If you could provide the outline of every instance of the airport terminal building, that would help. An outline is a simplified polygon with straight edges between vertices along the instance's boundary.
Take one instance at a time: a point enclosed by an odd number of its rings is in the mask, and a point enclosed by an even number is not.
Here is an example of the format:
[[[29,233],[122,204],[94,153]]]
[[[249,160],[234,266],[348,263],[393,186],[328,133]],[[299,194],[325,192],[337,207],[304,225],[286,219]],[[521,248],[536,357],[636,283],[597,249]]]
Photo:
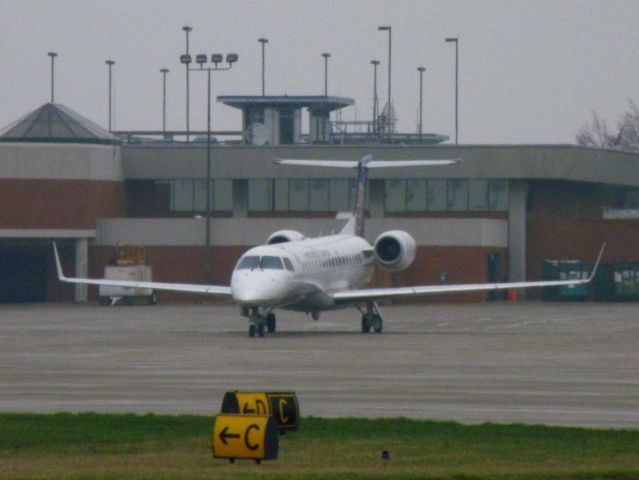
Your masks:
[[[382,286],[540,279],[544,259],[578,259],[592,263],[601,244],[607,242],[605,262],[639,262],[639,155],[567,145],[455,145],[439,143],[444,137],[397,137],[397,142],[371,142],[364,134],[337,142],[330,128],[330,113],[350,101],[339,97],[222,97],[218,99],[243,111],[241,140],[210,145],[210,221],[207,221],[207,143],[200,141],[140,141],[138,137],[113,134],[60,104],[46,104],[0,131],[0,302],[93,300],[95,293],[84,286],[63,285],[57,281],[51,242],[58,242],[67,275],[101,276],[118,242],[144,247],[155,281],[206,283],[208,275],[204,259],[209,258],[212,284],[228,284],[233,266],[243,251],[264,242],[271,233],[283,229],[296,229],[309,237],[339,231],[343,223],[335,214],[351,209],[354,170],[274,165],[273,158],[357,160],[369,153],[378,159],[460,159],[459,165],[427,168],[380,169],[370,172],[367,205],[366,237],[371,241],[384,230],[404,229],[414,237],[419,249],[413,266],[401,273],[376,272],[372,284]],[[309,134],[301,133],[301,109],[309,110]],[[486,298],[486,293],[448,296],[452,300]],[[193,298],[166,293],[162,299]]]

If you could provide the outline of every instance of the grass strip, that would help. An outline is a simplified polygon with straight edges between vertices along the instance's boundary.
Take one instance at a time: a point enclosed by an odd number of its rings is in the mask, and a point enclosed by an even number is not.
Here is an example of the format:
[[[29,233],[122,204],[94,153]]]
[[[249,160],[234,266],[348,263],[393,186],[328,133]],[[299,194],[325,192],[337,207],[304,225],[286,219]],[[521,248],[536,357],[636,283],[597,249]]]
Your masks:
[[[239,461],[232,465],[225,461],[211,459],[210,442],[213,417],[117,414],[61,414],[48,415],[28,414],[0,414],[0,478],[119,478],[324,479],[413,478],[472,479],[639,479],[639,430],[610,430],[495,424],[472,425],[403,419],[330,419],[309,417],[302,419],[299,431],[281,437],[279,459],[258,465],[248,461]],[[385,468],[380,457],[383,450],[390,450],[391,462]]]

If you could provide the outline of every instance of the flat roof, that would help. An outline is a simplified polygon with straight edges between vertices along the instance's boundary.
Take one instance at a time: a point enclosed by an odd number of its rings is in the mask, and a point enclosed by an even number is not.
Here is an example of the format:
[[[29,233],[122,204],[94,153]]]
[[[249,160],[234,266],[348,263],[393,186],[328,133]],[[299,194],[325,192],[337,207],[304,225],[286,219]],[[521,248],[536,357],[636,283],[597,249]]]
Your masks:
[[[253,106],[270,107],[284,107],[307,108],[311,110],[325,110],[332,111],[356,104],[354,99],[343,97],[316,95],[318,96],[306,95],[296,95],[292,96],[284,95],[271,95],[267,96],[255,95],[232,95],[230,96],[218,96],[217,101],[232,107],[240,109]]]

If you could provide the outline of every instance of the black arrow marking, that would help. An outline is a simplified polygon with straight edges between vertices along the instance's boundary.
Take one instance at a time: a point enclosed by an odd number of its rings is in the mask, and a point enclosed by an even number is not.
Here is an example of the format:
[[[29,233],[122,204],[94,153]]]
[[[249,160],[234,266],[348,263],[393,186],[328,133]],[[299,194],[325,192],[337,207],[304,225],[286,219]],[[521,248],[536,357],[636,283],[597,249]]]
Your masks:
[[[230,438],[240,438],[240,435],[238,434],[227,433],[227,432],[229,428],[228,426],[221,431],[219,436],[222,442],[226,445],[228,445],[227,439]]]

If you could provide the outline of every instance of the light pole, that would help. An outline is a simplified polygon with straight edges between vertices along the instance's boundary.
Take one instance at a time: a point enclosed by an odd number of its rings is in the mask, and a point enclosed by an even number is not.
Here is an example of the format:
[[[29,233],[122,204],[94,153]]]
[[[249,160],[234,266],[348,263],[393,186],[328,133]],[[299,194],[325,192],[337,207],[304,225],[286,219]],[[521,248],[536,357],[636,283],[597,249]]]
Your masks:
[[[445,41],[448,42],[454,42],[455,46],[455,144],[458,145],[458,76],[459,69],[458,68],[459,58],[458,51],[459,39],[456,37],[452,38],[446,38]]]
[[[111,133],[112,130],[112,68],[116,61],[110,60],[106,60],[105,63],[108,67],[108,128]]]
[[[163,129],[163,136],[167,135],[166,134],[166,86],[167,74],[171,71],[167,68],[163,68],[159,70],[162,73],[163,77],[163,117],[162,115],[163,121],[162,120]]]
[[[184,64],[188,70],[196,72],[207,72],[207,138],[206,161],[206,190],[205,245],[205,267],[206,281],[210,284],[212,279],[211,270],[211,238],[210,233],[211,211],[211,138],[211,72],[229,70],[238,59],[238,54],[231,53],[226,55],[227,67],[218,67],[224,60],[223,54],[212,54],[210,60],[214,67],[203,67],[207,62],[207,54],[196,54],[195,62],[199,65],[199,68],[190,68],[189,66],[192,60],[191,55],[187,54],[181,55],[180,62]]]
[[[375,136],[378,134],[378,106],[377,83],[377,68],[381,62],[377,60],[372,60],[371,63],[374,68],[373,95],[373,132]]]
[[[388,117],[387,121],[388,129],[388,138],[390,142],[391,134],[391,85],[392,45],[392,29],[390,25],[387,26],[379,26],[378,29],[380,31],[388,31],[388,98],[387,102],[388,106]]]
[[[327,87],[328,63],[328,59],[331,55],[330,53],[326,52],[321,54],[324,59],[324,96],[327,97]]]
[[[262,63],[262,96],[265,96],[265,44],[269,42],[267,38],[259,38],[257,41],[261,43]]]
[[[58,54],[55,52],[48,52],[48,55],[51,59],[51,103],[54,103],[54,62],[55,56],[56,58]]]
[[[417,68],[419,75],[420,80],[419,93],[420,97],[419,106],[419,141],[421,145],[422,139],[422,128],[423,124],[422,122],[423,118],[422,113],[423,115],[423,75],[425,68],[421,66]]]
[[[189,66],[190,65],[186,64],[186,139],[187,143],[189,142],[190,132],[190,91],[189,70]],[[186,55],[190,55],[189,48],[189,34],[192,30],[192,27],[188,26],[183,26],[182,29],[186,35]]]

